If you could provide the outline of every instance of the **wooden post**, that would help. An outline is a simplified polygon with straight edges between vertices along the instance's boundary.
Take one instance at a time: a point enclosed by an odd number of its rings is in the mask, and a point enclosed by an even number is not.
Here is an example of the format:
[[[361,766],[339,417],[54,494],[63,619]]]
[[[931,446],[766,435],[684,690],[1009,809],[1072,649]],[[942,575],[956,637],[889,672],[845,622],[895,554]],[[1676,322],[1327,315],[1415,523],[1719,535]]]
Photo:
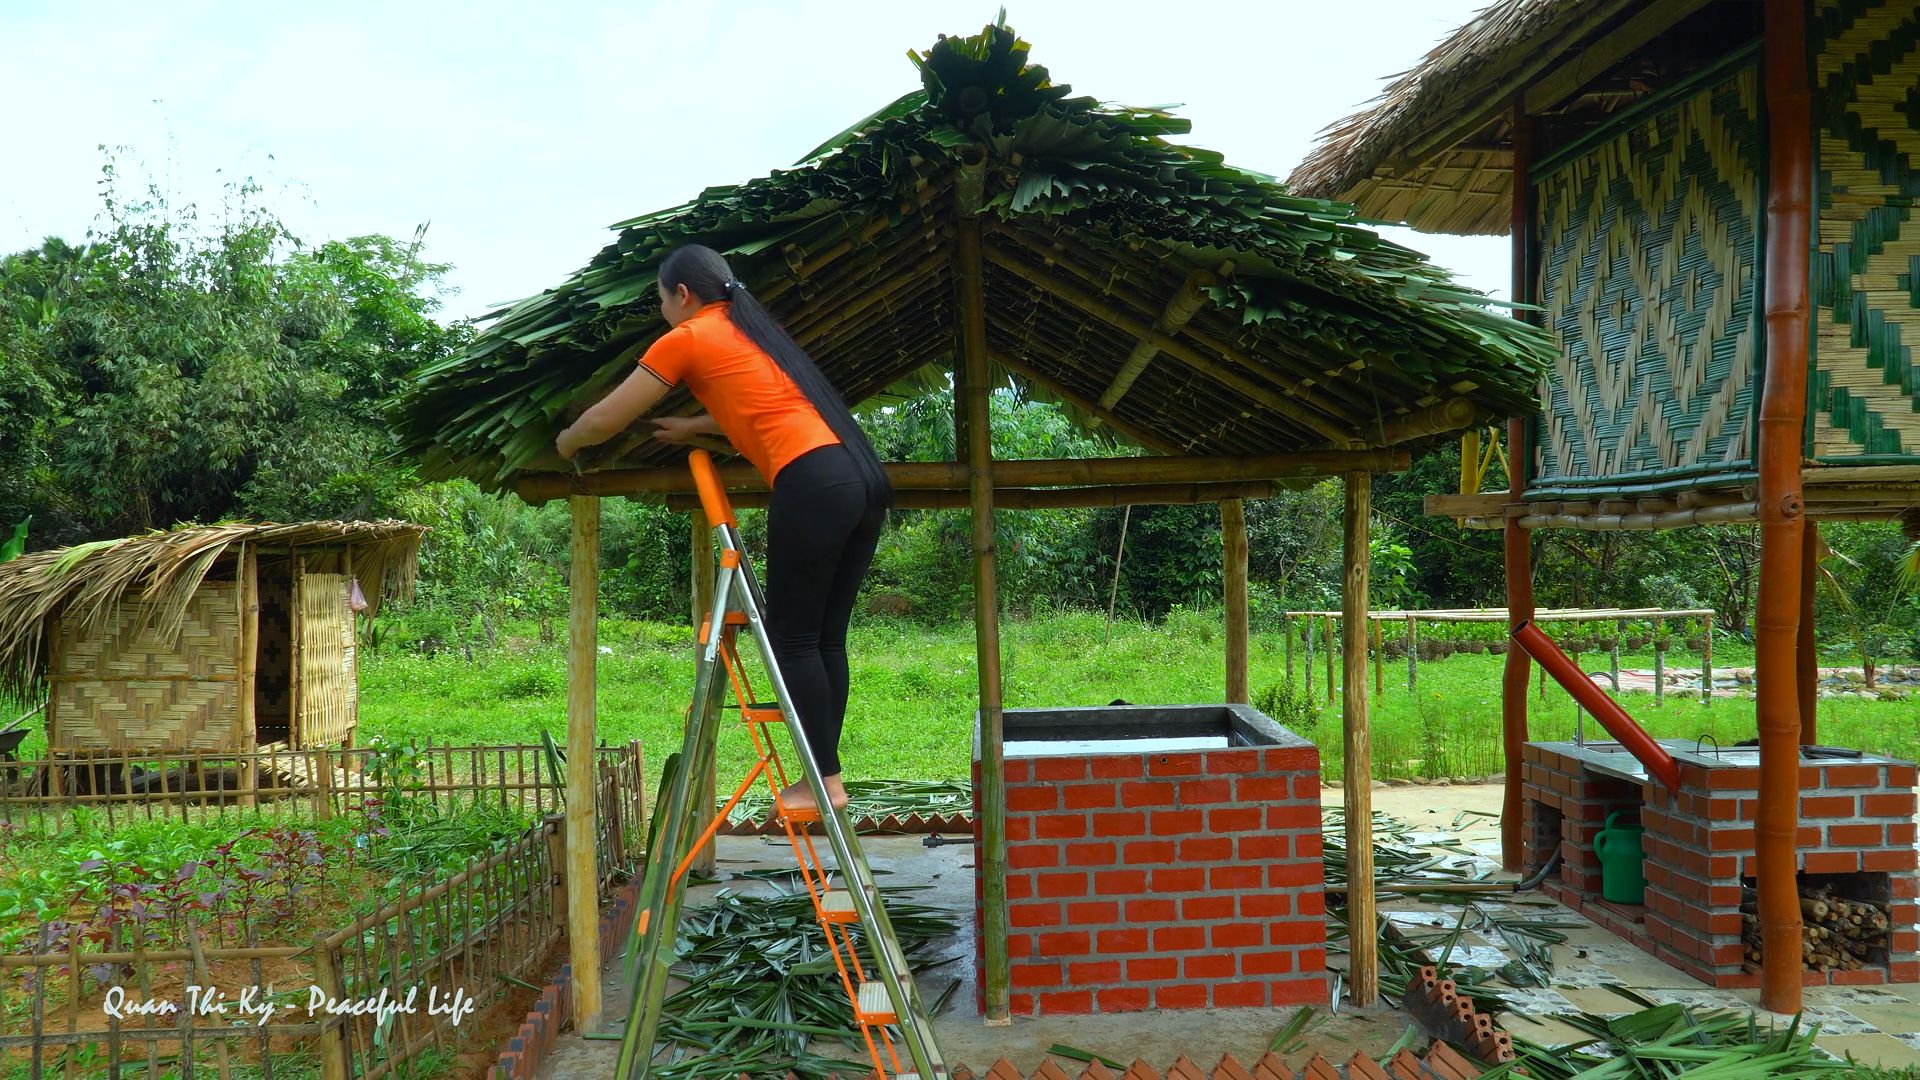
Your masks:
[[[1304,619],[1302,633],[1304,659],[1303,664],[1303,693],[1310,699],[1313,693],[1314,645],[1315,621],[1312,615],[1306,615]]]
[[[1702,667],[1702,707],[1710,707],[1713,696],[1714,685],[1713,662],[1713,615],[1707,615],[1702,619],[1703,642]]]
[[[1375,678],[1375,696],[1384,695],[1384,641],[1381,621],[1369,618],[1373,648],[1373,662]]]
[[[981,792],[980,798],[981,852],[977,870],[981,880],[986,1010],[986,1023],[997,1026],[1011,1024],[1005,771],[994,535],[993,485],[982,236],[977,206],[961,206],[957,222],[954,271],[959,328],[959,359],[964,378],[971,511],[979,704]],[[984,149],[974,148],[962,172],[984,165]]]
[[[1334,629],[1334,618],[1330,613],[1323,617],[1326,671],[1326,689],[1328,704],[1336,700]]]
[[[1765,362],[1758,428],[1756,510],[1762,539],[1755,639],[1759,769],[1755,840],[1763,961],[1760,1003],[1775,1013],[1799,1012],[1802,1000],[1801,940],[1803,928],[1797,885],[1801,718],[1797,659],[1805,535],[1801,480],[1807,400],[1813,152],[1804,0],[1767,0],[1764,10],[1763,51],[1767,158],[1764,285]]]
[[[602,1019],[598,896],[595,845],[596,800],[594,758],[596,718],[597,619],[600,506],[597,496],[574,496],[569,499],[572,519],[569,588],[570,603],[568,641],[566,846],[568,887],[568,939],[573,978],[574,1028],[582,1033],[597,1030]]]
[[[696,638],[702,621],[711,614],[716,580],[712,526],[703,510],[695,510],[691,516],[691,616]],[[704,822],[716,812],[717,775],[717,754],[715,761],[697,777],[692,793],[697,817]],[[689,873],[713,876],[717,843],[710,841],[697,853]],[[692,656],[697,660],[700,647],[696,641]]]
[[[347,1026],[353,1022],[349,1016],[329,1016],[323,1013],[320,1020],[326,1025],[317,1041],[323,1080],[349,1080],[354,1071],[351,1066]],[[316,934],[311,954],[315,984],[330,1001],[344,1001],[340,974],[334,961],[333,944],[327,934]]]
[[[1248,561],[1249,557],[1243,500],[1234,499],[1221,502],[1225,591],[1224,601],[1226,624],[1226,701],[1230,703],[1250,703],[1248,661],[1249,625],[1248,598]]]
[[[1406,643],[1408,672],[1407,679],[1407,688],[1410,693],[1415,690],[1417,677],[1417,618],[1409,613],[1406,617]]]
[[[1509,871],[1521,871],[1524,860],[1523,756],[1528,736],[1527,692],[1531,661],[1524,650],[1516,647],[1510,637],[1505,656],[1502,689],[1502,736],[1504,763],[1504,784],[1501,829],[1503,867]],[[1513,101],[1512,134],[1512,196],[1510,209],[1511,265],[1511,299],[1524,302],[1532,300],[1533,190],[1530,175],[1535,127],[1520,94]],[[1507,517],[1503,533],[1505,591],[1510,629],[1535,616],[1529,535],[1516,517]],[[1528,417],[1519,414],[1508,421],[1507,454],[1509,501],[1523,500],[1530,449],[1528,442]]]
[[[1818,744],[1817,696],[1819,679],[1814,620],[1814,605],[1818,574],[1820,541],[1816,523],[1808,521],[1803,547],[1802,576],[1801,621],[1798,630],[1797,662],[1798,666],[1797,685],[1800,716],[1800,744],[1809,746]]]
[[[1653,640],[1654,650],[1655,708],[1662,707],[1664,703],[1665,662],[1666,642],[1664,624],[1664,620],[1656,619],[1654,623]]]
[[[1621,638],[1624,632],[1624,625],[1621,621],[1616,620],[1613,627],[1613,635],[1610,650],[1610,669],[1613,691],[1617,694],[1620,690],[1620,670]]]
[[[1291,683],[1294,678],[1294,641],[1293,624],[1291,614],[1282,615],[1282,627],[1287,681]]]
[[[1345,490],[1342,605],[1344,615],[1345,651],[1343,701],[1345,827],[1348,856],[1349,993],[1355,1005],[1365,1008],[1375,1002],[1379,989],[1371,816],[1371,753],[1366,676],[1366,615],[1369,609],[1368,592],[1369,531],[1371,474],[1360,472],[1347,475]]]

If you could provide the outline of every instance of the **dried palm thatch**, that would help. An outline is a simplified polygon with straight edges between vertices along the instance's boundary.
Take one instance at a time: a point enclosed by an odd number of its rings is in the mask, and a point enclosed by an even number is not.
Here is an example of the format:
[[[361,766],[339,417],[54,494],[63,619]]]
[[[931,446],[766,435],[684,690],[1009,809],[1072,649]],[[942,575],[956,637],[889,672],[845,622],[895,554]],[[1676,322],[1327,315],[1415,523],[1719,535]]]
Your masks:
[[[655,268],[668,248],[687,241],[712,245],[809,350],[852,404],[946,380],[957,334],[953,220],[977,206],[982,217],[988,345],[993,361],[1042,395],[1162,453],[1235,456],[1334,446],[1385,445],[1441,434],[1422,418],[1461,401],[1489,415],[1528,407],[1549,343],[1418,254],[1360,226],[1350,205],[1291,195],[1272,177],[1228,165],[1218,154],[1166,141],[1190,126],[1164,109],[1103,105],[1053,81],[1009,28],[997,24],[971,38],[946,38],[913,57],[923,84],[820,146],[794,168],[742,184],[708,189],[690,203],[618,223],[618,237],[564,284],[500,311],[471,347],[419,372],[393,410],[403,444],[434,478],[464,475],[496,488],[527,472],[573,472],[550,448],[557,430],[630,371],[634,358],[665,326],[654,303]],[[586,456],[585,468],[666,465],[677,453],[637,430]],[[697,407],[679,390],[656,411],[676,415]]]
[[[114,620],[124,602],[139,602],[148,621],[145,627],[165,638],[176,634],[191,601],[215,564],[243,544],[282,551],[323,545],[348,548],[370,610],[376,612],[382,597],[402,595],[411,590],[417,551],[424,527],[401,521],[358,522],[326,521],[291,524],[230,523],[196,526],[33,553],[0,565],[0,692],[25,699],[42,688],[48,619],[77,620],[81,634],[88,634]]]
[[[1503,109],[1511,96],[1594,27],[1636,4],[1618,0],[1497,0],[1427,54],[1419,63],[1393,80],[1371,106],[1325,128],[1320,145],[1288,177],[1289,184],[1298,194],[1354,200],[1370,218],[1406,222],[1423,231],[1492,234],[1507,232],[1511,201],[1511,151],[1501,143],[1507,135]],[[1445,137],[1472,135],[1477,126],[1485,132],[1473,146]]]

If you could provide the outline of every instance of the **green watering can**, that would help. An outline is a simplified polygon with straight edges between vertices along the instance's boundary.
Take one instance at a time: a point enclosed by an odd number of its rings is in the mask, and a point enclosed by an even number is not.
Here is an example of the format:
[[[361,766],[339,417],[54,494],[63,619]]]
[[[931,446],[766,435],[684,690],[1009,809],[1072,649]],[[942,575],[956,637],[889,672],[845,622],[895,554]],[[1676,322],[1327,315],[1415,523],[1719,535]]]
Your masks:
[[[1617,812],[1608,817],[1605,826],[1595,838],[1592,848],[1601,861],[1603,898],[1608,902],[1636,905],[1644,903],[1645,878],[1643,871],[1643,827],[1639,825],[1616,826],[1613,821],[1621,815]]]

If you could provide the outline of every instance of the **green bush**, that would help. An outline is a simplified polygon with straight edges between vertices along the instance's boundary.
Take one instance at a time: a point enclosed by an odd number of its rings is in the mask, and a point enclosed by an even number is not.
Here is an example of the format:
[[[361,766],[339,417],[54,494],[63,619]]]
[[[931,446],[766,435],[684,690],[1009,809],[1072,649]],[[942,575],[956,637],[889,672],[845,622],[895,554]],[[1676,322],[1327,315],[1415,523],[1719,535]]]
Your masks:
[[[1255,696],[1253,704],[1262,713],[1296,734],[1307,735],[1315,728],[1320,718],[1320,705],[1293,680],[1288,678],[1268,685]]]

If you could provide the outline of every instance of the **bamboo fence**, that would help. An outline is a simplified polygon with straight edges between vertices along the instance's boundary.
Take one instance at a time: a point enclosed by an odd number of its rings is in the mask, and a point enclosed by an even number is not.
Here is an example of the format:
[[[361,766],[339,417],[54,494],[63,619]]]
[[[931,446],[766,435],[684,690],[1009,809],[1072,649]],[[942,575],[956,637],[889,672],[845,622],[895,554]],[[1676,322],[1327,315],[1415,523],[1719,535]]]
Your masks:
[[[431,1050],[443,1057],[462,1049],[492,1005],[542,972],[566,932],[567,865],[562,814],[547,812],[527,831],[447,877],[421,884],[347,926],[318,933],[304,944],[263,944],[260,924],[249,921],[238,929],[245,946],[210,947],[208,928],[194,921],[184,925],[185,942],[164,950],[117,927],[105,943],[88,941],[68,924],[44,923],[28,953],[0,956],[0,1076],[160,1078],[310,1077],[316,1064],[323,1080],[368,1080],[407,1075],[407,1065]],[[640,746],[602,747],[597,763],[599,887],[632,870],[645,832]],[[559,784],[541,768],[518,780],[493,751],[539,751],[539,747],[436,748],[436,783],[414,789],[417,797],[520,800],[557,809]],[[332,792],[336,805],[355,796],[357,788]],[[276,1003],[279,1011],[262,1018],[258,1003]],[[167,1002],[175,1008],[141,1011],[147,1002]]]

